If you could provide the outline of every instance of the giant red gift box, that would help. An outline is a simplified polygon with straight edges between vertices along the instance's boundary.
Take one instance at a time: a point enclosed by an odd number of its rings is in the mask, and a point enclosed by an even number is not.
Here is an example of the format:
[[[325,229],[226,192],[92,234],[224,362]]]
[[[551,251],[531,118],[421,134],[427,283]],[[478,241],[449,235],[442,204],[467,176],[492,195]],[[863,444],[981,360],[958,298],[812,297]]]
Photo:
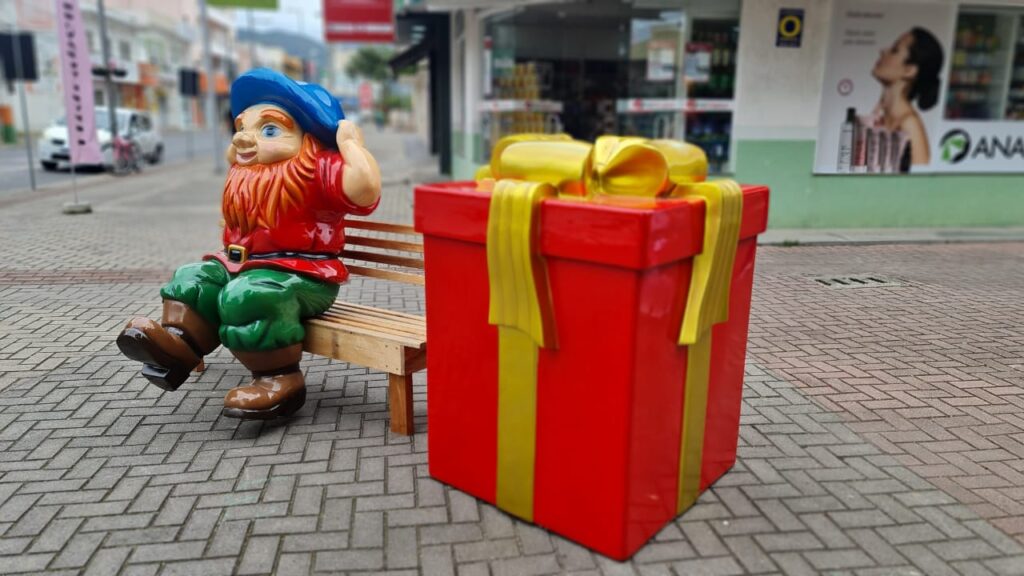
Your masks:
[[[536,437],[532,522],[615,559],[627,559],[677,514],[677,488],[687,353],[677,342],[694,256],[702,250],[705,211],[702,199],[662,199],[639,208],[614,201],[545,200],[539,211],[539,247],[547,267],[558,347],[539,350],[536,391]],[[429,472],[434,478],[494,504],[497,484],[498,330],[488,323],[489,281],[486,247],[490,194],[478,191],[473,181],[418,186],[415,192],[415,224],[424,237],[428,355]],[[701,492],[732,467],[736,459],[745,353],[757,235],[766,229],[768,188],[744,185],[742,221],[731,281],[728,320],[712,327],[709,385],[700,474]]]

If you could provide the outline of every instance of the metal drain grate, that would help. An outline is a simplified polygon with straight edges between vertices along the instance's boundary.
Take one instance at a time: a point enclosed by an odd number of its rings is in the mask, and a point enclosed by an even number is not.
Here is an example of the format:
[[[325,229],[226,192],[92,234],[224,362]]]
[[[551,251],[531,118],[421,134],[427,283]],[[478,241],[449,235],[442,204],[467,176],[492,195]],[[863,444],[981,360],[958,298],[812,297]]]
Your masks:
[[[875,274],[865,274],[863,275],[839,276],[821,276],[813,277],[810,279],[821,285],[831,288],[873,288],[884,287],[903,286],[904,283],[894,278]]]

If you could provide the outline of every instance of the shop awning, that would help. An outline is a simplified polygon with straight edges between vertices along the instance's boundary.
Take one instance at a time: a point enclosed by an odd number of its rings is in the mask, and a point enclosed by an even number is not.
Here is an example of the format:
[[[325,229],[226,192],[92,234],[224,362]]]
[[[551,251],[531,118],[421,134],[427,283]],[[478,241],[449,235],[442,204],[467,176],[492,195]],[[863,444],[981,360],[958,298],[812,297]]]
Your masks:
[[[428,41],[423,41],[408,48],[402,52],[391,58],[388,62],[393,74],[397,75],[399,71],[414,66],[430,56],[431,48]]]

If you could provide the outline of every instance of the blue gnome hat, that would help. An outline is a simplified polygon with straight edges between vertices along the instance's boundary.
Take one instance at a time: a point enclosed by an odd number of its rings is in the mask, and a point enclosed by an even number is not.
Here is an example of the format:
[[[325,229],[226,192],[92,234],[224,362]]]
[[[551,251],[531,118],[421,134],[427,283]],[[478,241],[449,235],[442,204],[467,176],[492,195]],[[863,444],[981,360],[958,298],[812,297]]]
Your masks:
[[[230,95],[232,116],[236,117],[246,109],[257,104],[272,104],[280,107],[295,119],[305,132],[312,134],[324,147],[337,149],[336,136],[338,122],[346,117],[338,100],[320,85],[296,81],[281,73],[267,68],[255,68],[239,76],[232,84]]]

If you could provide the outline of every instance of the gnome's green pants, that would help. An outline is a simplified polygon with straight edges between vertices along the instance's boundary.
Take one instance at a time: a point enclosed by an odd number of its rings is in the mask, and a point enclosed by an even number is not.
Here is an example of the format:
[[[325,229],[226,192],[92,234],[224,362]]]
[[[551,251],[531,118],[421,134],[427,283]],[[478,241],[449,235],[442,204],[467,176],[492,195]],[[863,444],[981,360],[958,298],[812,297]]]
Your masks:
[[[177,269],[172,279],[161,291],[162,298],[183,302],[216,327],[222,344],[231,350],[254,351],[274,350],[302,342],[305,335],[302,320],[326,311],[334,301],[339,289],[339,285],[276,269],[264,268],[247,270],[235,275],[230,274],[218,261],[210,261],[188,264]]]

